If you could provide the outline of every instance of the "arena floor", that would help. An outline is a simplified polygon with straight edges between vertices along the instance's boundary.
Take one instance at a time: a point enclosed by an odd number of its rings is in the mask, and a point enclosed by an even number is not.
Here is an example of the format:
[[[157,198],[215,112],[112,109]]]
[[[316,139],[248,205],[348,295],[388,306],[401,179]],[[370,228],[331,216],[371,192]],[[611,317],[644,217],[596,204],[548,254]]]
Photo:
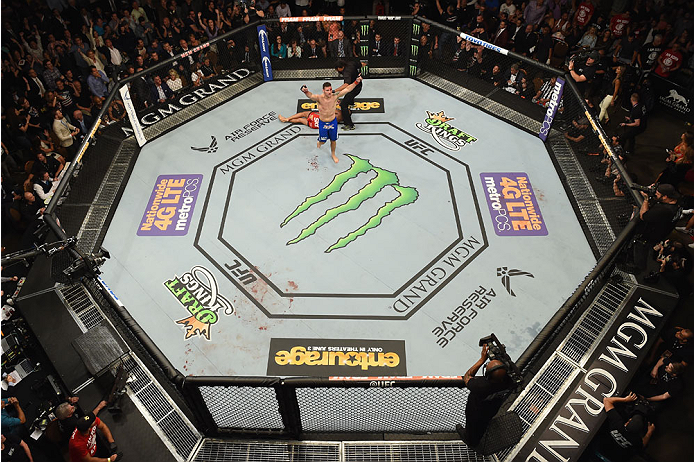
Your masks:
[[[339,132],[337,165],[331,160],[329,146],[316,147],[317,129],[281,123],[276,114],[291,115],[305,103],[298,87],[305,83],[317,94],[322,81],[267,83],[143,146],[103,243],[112,255],[103,267],[103,280],[178,369],[192,375],[307,376],[461,375],[479,356],[478,339],[494,332],[515,360],[596,263],[546,149],[539,139],[413,79],[366,80],[353,118],[358,129]]]

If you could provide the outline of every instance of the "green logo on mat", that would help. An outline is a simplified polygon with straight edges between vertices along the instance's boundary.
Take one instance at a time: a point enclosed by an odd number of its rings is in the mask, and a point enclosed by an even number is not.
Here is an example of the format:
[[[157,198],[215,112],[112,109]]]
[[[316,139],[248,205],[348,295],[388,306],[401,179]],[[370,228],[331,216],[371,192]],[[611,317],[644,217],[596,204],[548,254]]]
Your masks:
[[[329,209],[320,217],[301,231],[298,236],[287,242],[287,245],[295,244],[314,234],[320,227],[342,214],[357,209],[365,202],[387,187],[392,186],[398,193],[398,197],[385,203],[368,221],[357,229],[342,237],[324,251],[328,253],[337,249],[343,248],[371,229],[377,227],[394,209],[414,203],[418,197],[418,191],[414,188],[401,186],[396,173],[373,166],[369,160],[346,154],[353,162],[349,169],[336,175],[330,183],[315,195],[307,198],[284,220],[280,227],[284,227],[287,223],[314,205],[325,200],[334,193],[341,191],[342,187],[361,173],[375,172],[376,176],[366,185],[340,205]]]

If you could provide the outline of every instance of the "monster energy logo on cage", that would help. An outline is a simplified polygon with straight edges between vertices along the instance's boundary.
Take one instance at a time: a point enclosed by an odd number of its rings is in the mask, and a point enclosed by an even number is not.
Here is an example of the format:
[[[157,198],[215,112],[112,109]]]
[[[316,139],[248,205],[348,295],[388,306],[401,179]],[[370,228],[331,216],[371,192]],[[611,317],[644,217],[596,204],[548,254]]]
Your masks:
[[[364,37],[368,35],[369,31],[369,25],[368,23],[366,24],[362,24],[361,27],[361,36]]]
[[[418,53],[418,49],[419,47],[420,46],[412,44],[414,45],[411,45],[411,53],[412,57],[417,57]]]
[[[369,47],[367,46],[361,46],[361,52],[362,56],[366,56],[368,53]]]
[[[412,31],[413,35],[419,35],[420,31],[420,24],[416,23],[413,23],[412,27]]]
[[[375,172],[376,176],[366,185],[340,205],[329,209],[320,217],[301,231],[298,236],[287,242],[287,245],[295,244],[314,234],[320,227],[328,223],[342,214],[357,209],[365,202],[371,199],[388,186],[392,186],[398,194],[396,198],[387,202],[379,208],[375,215],[371,216],[368,221],[357,229],[344,236],[325,250],[326,253],[345,247],[369,230],[378,226],[395,209],[415,202],[419,194],[415,188],[400,186],[397,174],[393,172],[373,166],[369,160],[346,154],[353,162],[349,169],[336,175],[330,183],[315,195],[307,198],[284,220],[280,227],[284,227],[287,223],[314,205],[325,200],[334,193],[341,191],[343,186],[362,173]]]
[[[409,66],[410,70],[410,75],[412,76],[416,76],[417,72],[417,66],[415,65],[411,65]]]

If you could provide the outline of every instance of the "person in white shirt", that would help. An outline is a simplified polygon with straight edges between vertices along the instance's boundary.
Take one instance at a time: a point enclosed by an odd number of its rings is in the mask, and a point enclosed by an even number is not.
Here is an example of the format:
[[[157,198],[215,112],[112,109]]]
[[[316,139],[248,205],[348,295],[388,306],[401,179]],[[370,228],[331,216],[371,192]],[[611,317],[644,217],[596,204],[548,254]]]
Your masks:
[[[107,56],[107,60],[109,60],[112,65],[116,66],[120,66],[123,62],[123,58],[121,53],[113,44],[111,39],[105,39],[105,45],[106,49],[110,56]]]
[[[287,17],[291,17],[292,15],[291,10],[289,6],[286,1],[280,1],[278,6],[276,8],[276,13],[278,17],[278,18]]]
[[[504,4],[501,5],[500,10],[501,13],[507,13],[509,17],[515,14],[517,8],[516,7],[513,2],[513,0],[506,0]],[[468,6],[470,5],[468,2]]]
[[[43,171],[34,177],[34,181],[33,190],[35,195],[43,201],[49,200],[52,196],[51,191],[53,184],[50,177],[49,173],[47,171]]]
[[[173,69],[172,68],[169,72],[169,78],[167,81],[167,83],[170,89],[174,92],[176,92],[182,88],[183,84],[182,85],[182,80],[177,72]]]

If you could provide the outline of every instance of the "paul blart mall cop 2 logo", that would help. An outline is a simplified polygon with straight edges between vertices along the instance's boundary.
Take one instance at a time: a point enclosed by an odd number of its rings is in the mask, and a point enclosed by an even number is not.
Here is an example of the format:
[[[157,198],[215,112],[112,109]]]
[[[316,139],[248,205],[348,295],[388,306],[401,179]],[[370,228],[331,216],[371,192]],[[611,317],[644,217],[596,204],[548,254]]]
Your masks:
[[[451,124],[448,123],[455,118],[445,116],[444,110],[437,113],[426,111],[427,117],[424,122],[415,124],[417,128],[425,132],[430,133],[434,140],[441,146],[452,151],[458,151],[467,144],[477,141],[476,138]]]

